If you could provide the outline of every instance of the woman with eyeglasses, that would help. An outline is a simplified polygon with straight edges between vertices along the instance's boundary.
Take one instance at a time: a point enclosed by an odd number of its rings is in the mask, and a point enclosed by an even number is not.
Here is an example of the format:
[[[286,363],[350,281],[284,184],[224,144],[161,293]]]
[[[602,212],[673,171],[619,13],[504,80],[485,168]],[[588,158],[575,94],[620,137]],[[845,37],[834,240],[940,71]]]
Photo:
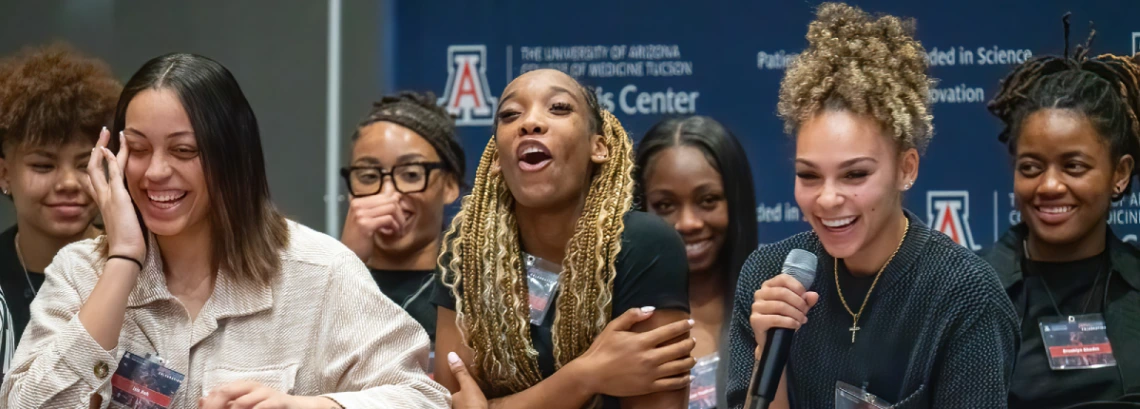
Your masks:
[[[341,170],[352,197],[341,240],[365,262],[383,293],[406,310],[428,333],[434,342],[437,311],[430,301],[444,219],[444,207],[456,200],[464,177],[464,153],[456,137],[453,117],[435,103],[435,97],[430,93],[403,92],[397,95],[383,97],[359,125],[353,136],[352,163]]]

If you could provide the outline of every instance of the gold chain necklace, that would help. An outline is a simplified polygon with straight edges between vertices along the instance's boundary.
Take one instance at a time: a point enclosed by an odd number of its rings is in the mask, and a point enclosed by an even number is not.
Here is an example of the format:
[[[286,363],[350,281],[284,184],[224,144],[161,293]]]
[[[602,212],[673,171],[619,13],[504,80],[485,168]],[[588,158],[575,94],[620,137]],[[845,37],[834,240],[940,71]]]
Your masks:
[[[853,318],[853,325],[848,329],[852,334],[852,343],[855,343],[856,333],[861,329],[857,324],[877,283],[882,274],[901,248],[906,236],[909,231],[909,219],[904,217],[905,226],[903,237],[894,251],[876,275],[871,287],[868,291],[858,312],[852,311],[845,299],[841,290],[838,278],[838,269],[839,259],[834,259],[834,272],[836,283],[836,288],[843,306]]]
[[[34,298],[37,294],[37,291],[30,278],[30,275],[26,267],[19,244],[19,234],[18,231],[14,238],[15,244],[15,249],[17,253],[18,259],[21,264],[26,279],[33,296]]]

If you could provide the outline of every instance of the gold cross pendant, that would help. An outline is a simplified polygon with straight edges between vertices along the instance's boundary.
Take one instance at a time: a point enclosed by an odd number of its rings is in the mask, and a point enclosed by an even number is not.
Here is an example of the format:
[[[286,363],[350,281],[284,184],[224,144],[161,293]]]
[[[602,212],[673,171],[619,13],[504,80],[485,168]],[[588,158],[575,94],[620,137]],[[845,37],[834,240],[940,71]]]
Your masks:
[[[854,324],[853,325],[849,330],[852,334],[852,345],[855,341],[856,334],[861,328]]]

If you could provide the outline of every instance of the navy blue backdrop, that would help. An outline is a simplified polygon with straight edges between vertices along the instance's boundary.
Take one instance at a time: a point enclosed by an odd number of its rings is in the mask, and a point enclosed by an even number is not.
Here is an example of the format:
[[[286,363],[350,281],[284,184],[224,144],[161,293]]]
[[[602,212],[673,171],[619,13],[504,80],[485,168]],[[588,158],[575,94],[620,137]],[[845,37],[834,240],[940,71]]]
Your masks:
[[[775,113],[779,83],[787,59],[807,46],[804,36],[819,1],[769,1],[713,2],[670,0],[643,1],[583,0],[568,2],[436,0],[392,1],[384,25],[388,41],[383,58],[386,89],[432,90],[459,117],[460,132],[472,174],[479,156],[491,133],[489,125],[498,95],[511,79],[523,72],[543,67],[561,68],[597,90],[602,104],[616,114],[636,140],[661,118],[687,114],[709,115],[721,121],[739,137],[751,162],[759,206],[757,216],[761,242],[773,242],[808,228],[793,200],[792,144]],[[1005,148],[995,139],[1001,124],[986,111],[985,104],[997,90],[999,81],[1014,65],[1033,55],[1063,52],[1062,14],[1073,12],[1073,45],[1084,42],[1092,20],[1097,31],[1092,53],[1134,54],[1140,42],[1140,1],[982,0],[861,0],[852,2],[867,10],[917,18],[917,34],[932,61],[931,75],[939,80],[934,91],[935,137],[922,162],[916,187],[907,194],[907,207],[965,246],[977,249],[994,242],[1018,217],[1012,199],[1012,172]],[[1118,234],[1131,242],[1140,230],[1140,196],[1135,193],[1115,206],[1110,222]]]

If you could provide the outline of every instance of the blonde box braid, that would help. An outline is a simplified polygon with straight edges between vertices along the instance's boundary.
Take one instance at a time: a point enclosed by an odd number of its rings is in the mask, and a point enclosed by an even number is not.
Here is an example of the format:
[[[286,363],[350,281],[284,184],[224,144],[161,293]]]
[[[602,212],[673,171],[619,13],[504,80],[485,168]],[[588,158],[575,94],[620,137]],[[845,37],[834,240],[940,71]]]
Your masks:
[[[537,352],[531,341],[527,282],[519,248],[517,223],[513,211],[513,198],[495,164],[499,159],[493,137],[482,154],[471,194],[463,199],[461,210],[446,233],[440,260],[443,281],[451,290],[456,301],[457,323],[465,343],[474,353],[471,370],[489,397],[499,397],[523,391],[541,381]],[[560,368],[586,351],[611,318],[616,256],[620,250],[624,224],[623,217],[631,208],[634,183],[632,177],[632,142],[616,117],[602,109],[603,141],[609,151],[608,160],[595,169],[582,213],[577,222],[564,258],[552,335],[556,368]]]

